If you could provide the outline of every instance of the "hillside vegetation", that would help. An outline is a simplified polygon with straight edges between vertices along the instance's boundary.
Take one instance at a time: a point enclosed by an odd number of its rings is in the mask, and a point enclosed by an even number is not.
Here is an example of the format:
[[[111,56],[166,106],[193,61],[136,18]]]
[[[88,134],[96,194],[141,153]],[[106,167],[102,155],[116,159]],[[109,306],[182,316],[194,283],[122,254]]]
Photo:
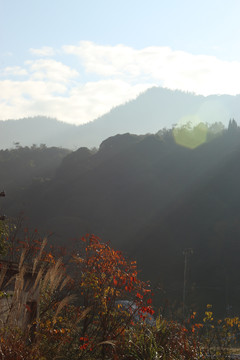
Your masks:
[[[236,312],[239,308],[240,285],[238,276],[239,228],[240,207],[238,199],[240,178],[240,172],[237,165],[240,154],[240,132],[235,121],[231,121],[227,129],[218,134],[216,129],[222,129],[221,123],[209,126],[203,144],[191,149],[177,144],[176,135],[170,130],[160,131],[154,135],[139,136],[128,134],[114,136],[103,141],[98,151],[82,148],[70,153],[60,149],[27,149],[21,148],[0,154],[5,168],[1,173],[0,184],[6,185],[6,190],[9,195],[2,202],[4,210],[9,216],[17,216],[22,210],[31,225],[36,226],[44,233],[54,232],[52,240],[58,244],[70,246],[69,238],[74,238],[78,233],[92,232],[107,240],[111,239],[114,246],[128,253],[133,258],[137,259],[146,279],[150,279],[160,289],[158,301],[172,299],[180,304],[182,299],[184,248],[193,248],[193,254],[189,260],[187,300],[189,306],[199,307],[203,304],[216,302],[219,313]],[[10,161],[11,157],[27,159],[26,171],[21,172],[26,178],[18,176],[19,168]],[[187,136],[199,134],[196,130],[187,127],[183,129]],[[48,160],[45,168],[40,164],[46,156]],[[32,160],[36,165],[32,171]],[[47,165],[51,163],[51,172]]]

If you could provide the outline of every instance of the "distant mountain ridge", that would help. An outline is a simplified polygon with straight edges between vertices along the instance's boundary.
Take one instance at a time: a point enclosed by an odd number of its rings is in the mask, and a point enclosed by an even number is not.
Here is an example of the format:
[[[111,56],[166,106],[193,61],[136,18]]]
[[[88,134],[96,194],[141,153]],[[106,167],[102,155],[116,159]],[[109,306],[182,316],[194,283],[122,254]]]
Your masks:
[[[71,132],[73,132],[77,127],[73,125],[61,122],[56,119],[41,116],[37,116],[16,120],[12,120],[0,121],[0,148],[3,149],[9,148],[14,148],[17,142],[21,146],[31,146],[34,144],[41,145],[39,144],[44,144],[48,146],[60,146],[64,147],[64,143],[67,143],[68,133],[71,138]],[[60,143],[63,142],[63,145]],[[66,140],[64,141],[64,137]]]
[[[165,128],[172,128],[173,125],[183,121],[204,122],[221,122],[226,125],[231,117],[240,120],[240,95],[233,96],[227,95],[212,95],[206,97],[199,95],[155,87],[148,90],[140,95],[134,100],[128,102],[113,109],[108,113],[91,122],[77,126],[58,121],[58,120],[41,116],[16,120],[0,121],[0,149],[12,148],[14,142],[18,142],[23,146],[30,146],[34,143],[38,145],[42,143],[48,146],[59,146],[75,150],[80,147],[98,147],[103,140],[109,137],[117,134],[130,133],[138,134],[155,133],[160,129]]]

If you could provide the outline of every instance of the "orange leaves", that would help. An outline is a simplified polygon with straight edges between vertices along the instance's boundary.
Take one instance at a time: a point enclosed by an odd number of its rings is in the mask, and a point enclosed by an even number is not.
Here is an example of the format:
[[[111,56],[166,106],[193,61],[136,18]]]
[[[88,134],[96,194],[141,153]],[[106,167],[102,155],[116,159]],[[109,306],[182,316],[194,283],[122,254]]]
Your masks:
[[[79,346],[80,351],[81,350],[85,350],[88,346],[88,343],[84,343],[83,345]]]
[[[151,306],[152,302],[151,296],[152,294],[148,284],[138,279],[137,268],[136,261],[129,261],[123,256],[122,252],[112,249],[108,243],[102,243],[100,239],[94,235],[86,234],[82,239],[81,248],[74,257],[75,262],[81,275],[78,281],[78,286],[82,295],[84,306],[91,308],[91,315],[94,320],[94,328],[98,329],[99,333],[110,334],[113,336],[123,336],[123,332],[121,328],[124,320],[128,325],[134,320],[136,316],[140,317],[143,321],[153,315],[154,312]],[[80,346],[82,350],[87,349],[86,342]],[[119,302],[122,302],[121,307]]]
[[[140,310],[140,312],[145,313],[149,313],[147,314],[153,315],[154,313],[154,311],[151,306],[143,306]]]
[[[201,323],[195,323],[194,326],[199,329],[202,328],[203,328],[204,325]]]
[[[148,306],[149,305],[152,304],[152,299],[150,297],[147,301]]]
[[[76,352],[76,358],[86,359],[91,357],[96,359],[102,357],[105,351],[105,358],[113,358],[113,348],[112,344],[123,343],[128,334],[127,329],[134,325],[150,320],[154,312],[152,308],[152,293],[147,282],[141,281],[138,277],[136,261],[129,261],[123,256],[122,252],[112,249],[108,243],[102,243],[99,238],[94,235],[87,234],[80,239],[81,248],[76,249],[75,255],[72,256],[69,266],[64,266],[56,254],[56,252],[52,247],[47,253],[43,248],[41,240],[34,238],[33,243],[38,255],[37,259],[39,264],[43,268],[42,275],[46,268],[46,275],[41,292],[41,312],[34,325],[38,339],[46,348],[46,358],[55,358],[62,353],[64,358],[68,358],[70,351]],[[53,348],[56,353],[53,357],[48,351]],[[66,293],[75,294],[69,302],[71,295],[66,297]],[[67,269],[71,269],[71,278],[67,274]],[[32,310],[26,304],[26,311]],[[25,248],[25,242],[21,244],[21,248]],[[61,278],[56,270],[60,270]],[[62,255],[65,249],[60,249]],[[28,233],[24,232],[27,240]],[[63,290],[62,284],[67,285]],[[28,248],[30,243],[26,240]],[[55,287],[53,291],[53,283]]]
[[[130,276],[130,280],[131,284],[132,282],[136,282],[136,280],[135,276]]]
[[[75,257],[79,265],[84,272],[89,271],[99,277],[99,285],[103,285],[111,279],[113,286],[123,289],[128,292],[131,292],[134,287],[132,283],[137,284],[136,261],[129,262],[125,259],[120,251],[116,251],[111,248],[109,244],[105,244],[101,243],[99,238],[94,235],[85,234],[87,235],[81,238],[85,245],[82,252],[80,253],[78,257]]]
[[[55,264],[55,260],[52,254],[51,253],[47,253],[49,254],[46,254],[45,259],[45,261],[50,263]]]
[[[196,312],[193,312],[190,317],[192,318],[190,319],[194,319],[196,315]]]
[[[82,342],[82,345],[79,346],[79,349],[82,350],[86,350],[87,348],[91,351],[93,350],[93,346],[89,340],[89,337],[88,336],[84,336],[79,338],[80,342]]]
[[[149,289],[143,289],[144,295],[148,294],[146,293],[151,293],[151,290]]]
[[[85,337],[81,337],[79,338],[80,342],[84,343],[83,344],[79,346],[80,351],[81,350],[85,350],[88,346],[89,344],[89,340],[88,336],[83,336]]]

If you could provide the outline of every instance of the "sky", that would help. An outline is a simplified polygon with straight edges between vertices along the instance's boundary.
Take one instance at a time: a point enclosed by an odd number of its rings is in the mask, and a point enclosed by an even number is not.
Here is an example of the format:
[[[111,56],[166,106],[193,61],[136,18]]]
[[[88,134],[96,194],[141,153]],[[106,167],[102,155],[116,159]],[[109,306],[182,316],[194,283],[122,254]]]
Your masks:
[[[153,86],[160,86],[171,89],[177,89],[207,96],[211,94],[240,94],[240,0],[147,0],[0,0],[0,120],[15,119],[40,115],[50,116],[69,123],[80,124],[93,120],[107,112],[112,108],[135,98],[142,92]]]

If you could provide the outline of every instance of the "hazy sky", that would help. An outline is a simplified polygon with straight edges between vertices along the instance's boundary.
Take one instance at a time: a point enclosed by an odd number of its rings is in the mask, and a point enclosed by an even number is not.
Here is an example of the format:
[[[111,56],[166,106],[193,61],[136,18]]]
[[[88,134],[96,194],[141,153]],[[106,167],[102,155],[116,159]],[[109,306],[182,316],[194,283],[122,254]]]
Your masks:
[[[108,111],[113,107],[135,97],[141,92],[154,85],[189,91],[204,95],[213,94],[240,94],[240,0],[234,0],[143,0],[0,0],[0,120],[37,115],[45,115],[55,117],[61,120],[78,124],[92,120]]]

